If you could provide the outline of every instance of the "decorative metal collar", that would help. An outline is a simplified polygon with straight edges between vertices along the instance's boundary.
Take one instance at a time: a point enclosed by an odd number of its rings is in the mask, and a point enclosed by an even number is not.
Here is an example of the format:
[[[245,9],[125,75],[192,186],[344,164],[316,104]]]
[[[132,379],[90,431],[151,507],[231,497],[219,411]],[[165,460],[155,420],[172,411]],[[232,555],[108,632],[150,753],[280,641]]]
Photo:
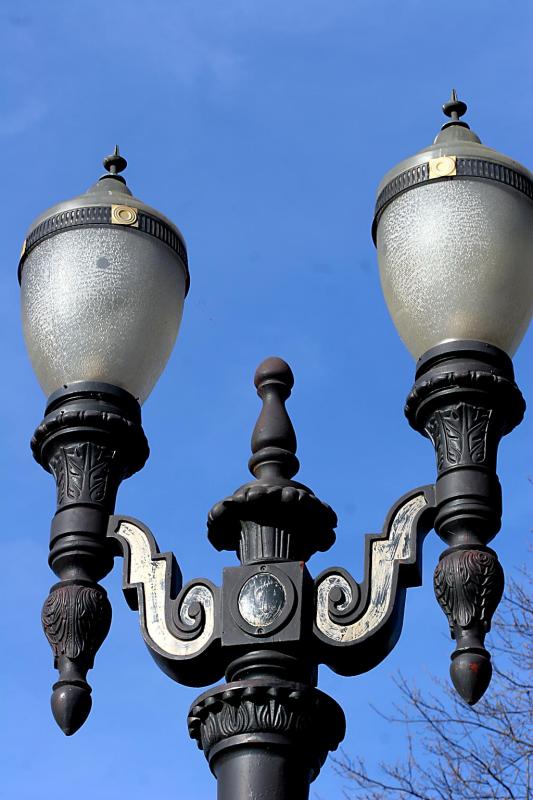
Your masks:
[[[106,206],[88,206],[70,209],[54,215],[46,219],[35,227],[24,242],[20,258],[18,270],[18,278],[20,283],[25,259],[32,249],[44,240],[62,231],[89,226],[109,227],[115,225],[120,225],[130,227],[159,240],[172,249],[180,259],[186,272],[186,293],[188,292],[190,281],[187,253],[184,242],[171,227],[161,220],[131,206],[113,204]]]
[[[502,183],[520,192],[533,201],[533,181],[523,174],[503,164],[485,159],[447,155],[438,158],[434,158],[406,170],[395,177],[383,188],[377,199],[372,229],[372,236],[375,244],[379,221],[384,210],[397,196],[417,186],[437,180],[474,179],[490,180]]]

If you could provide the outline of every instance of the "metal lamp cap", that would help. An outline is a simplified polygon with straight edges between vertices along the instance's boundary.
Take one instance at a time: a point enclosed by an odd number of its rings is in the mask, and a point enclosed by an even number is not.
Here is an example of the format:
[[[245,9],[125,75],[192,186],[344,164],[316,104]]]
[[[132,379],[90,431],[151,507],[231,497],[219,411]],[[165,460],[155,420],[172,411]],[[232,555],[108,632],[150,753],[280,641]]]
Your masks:
[[[533,176],[529,170],[518,162],[499,152],[482,144],[479,138],[461,118],[466,112],[467,104],[458,99],[456,91],[452,90],[450,100],[442,105],[443,113],[450,118],[443,126],[432,144],[420,150],[416,154],[401,161],[387,173],[379,184],[372,228],[372,236],[375,243],[379,221],[385,209],[396,197],[405,192],[434,180],[442,180],[467,179],[497,181],[526,195],[529,199],[533,199]]]
[[[84,193],[73,198],[56,204],[40,215],[31,225],[24,241],[18,267],[18,277],[20,283],[25,260],[31,250],[42,241],[67,230],[88,227],[107,227],[117,225],[124,226],[139,234],[156,238],[171,249],[178,257],[185,274],[185,295],[188,291],[190,282],[186,244],[180,230],[163,214],[132,195],[123,176],[119,174],[127,167],[127,160],[120,154],[118,144],[113,153],[103,159],[103,164],[107,172],[99,178],[97,182]]]

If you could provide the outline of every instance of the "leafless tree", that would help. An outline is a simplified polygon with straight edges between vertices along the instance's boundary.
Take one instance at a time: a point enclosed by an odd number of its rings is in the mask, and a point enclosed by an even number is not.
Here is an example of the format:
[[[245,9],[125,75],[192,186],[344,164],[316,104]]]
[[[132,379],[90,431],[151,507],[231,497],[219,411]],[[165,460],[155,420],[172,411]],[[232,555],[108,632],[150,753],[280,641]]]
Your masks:
[[[533,800],[533,727],[532,722],[533,678],[531,672],[533,664],[533,600],[531,594],[531,577],[523,570],[515,580],[510,581],[501,604],[501,610],[494,622],[491,648],[494,656],[494,675],[487,694],[475,707],[468,707],[447,684],[439,696],[421,692],[401,675],[396,681],[403,698],[393,717],[385,717],[407,729],[407,757],[400,763],[381,763],[375,770],[362,760],[352,759],[345,753],[334,762],[339,773],[347,781],[345,793],[348,798],[416,800]]]

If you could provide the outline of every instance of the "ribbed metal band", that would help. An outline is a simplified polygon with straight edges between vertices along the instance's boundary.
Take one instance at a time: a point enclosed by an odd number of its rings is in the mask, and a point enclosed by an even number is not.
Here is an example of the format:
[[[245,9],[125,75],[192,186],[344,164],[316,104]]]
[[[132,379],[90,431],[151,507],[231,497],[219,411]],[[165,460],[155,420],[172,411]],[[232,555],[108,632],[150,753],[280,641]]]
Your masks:
[[[456,157],[456,175],[429,179],[429,161],[415,166],[399,174],[386,185],[378,196],[372,228],[372,237],[376,243],[376,232],[380,217],[387,205],[399,195],[422,184],[437,181],[446,181],[467,178],[490,180],[502,183],[515,189],[533,200],[533,182],[526,176],[502,164],[482,159],[472,158]]]
[[[73,209],[59,213],[46,219],[34,228],[27,237],[24,249],[19,261],[18,276],[20,282],[25,259],[30,251],[45,239],[66,230],[88,226],[115,227],[111,219],[111,206],[99,206],[97,207],[84,207]],[[183,264],[186,274],[186,294],[189,288],[190,279],[189,274],[187,252],[183,242],[173,229],[161,220],[138,210],[137,226],[120,226],[121,228],[128,227],[132,230],[141,232],[154,237],[166,244],[178,255]]]

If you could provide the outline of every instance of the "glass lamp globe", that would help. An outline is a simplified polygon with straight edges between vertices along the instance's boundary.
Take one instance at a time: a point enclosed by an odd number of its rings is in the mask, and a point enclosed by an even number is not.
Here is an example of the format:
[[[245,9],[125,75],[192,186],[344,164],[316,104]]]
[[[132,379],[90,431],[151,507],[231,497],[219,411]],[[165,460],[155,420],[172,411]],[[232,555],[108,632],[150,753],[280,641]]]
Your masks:
[[[52,207],[33,223],[24,243],[19,269],[24,336],[34,371],[47,396],[78,381],[101,382],[124,388],[142,404],[154,386],[165,366],[176,340],[189,283],[186,247],[180,231],[159,212],[132,196],[120,172],[127,164],[115,147],[115,153],[103,160],[107,173],[84,194]]]
[[[373,234],[377,246],[380,275],[384,296],[394,323],[402,339],[415,358],[441,343],[457,340],[476,340],[497,346],[512,356],[524,335],[533,313],[533,176],[526,168],[504,155],[481,144],[479,138],[461,118],[467,107],[452,91],[452,98],[442,108],[449,118],[432,145],[400,163],[386,175],[379,187]]]

